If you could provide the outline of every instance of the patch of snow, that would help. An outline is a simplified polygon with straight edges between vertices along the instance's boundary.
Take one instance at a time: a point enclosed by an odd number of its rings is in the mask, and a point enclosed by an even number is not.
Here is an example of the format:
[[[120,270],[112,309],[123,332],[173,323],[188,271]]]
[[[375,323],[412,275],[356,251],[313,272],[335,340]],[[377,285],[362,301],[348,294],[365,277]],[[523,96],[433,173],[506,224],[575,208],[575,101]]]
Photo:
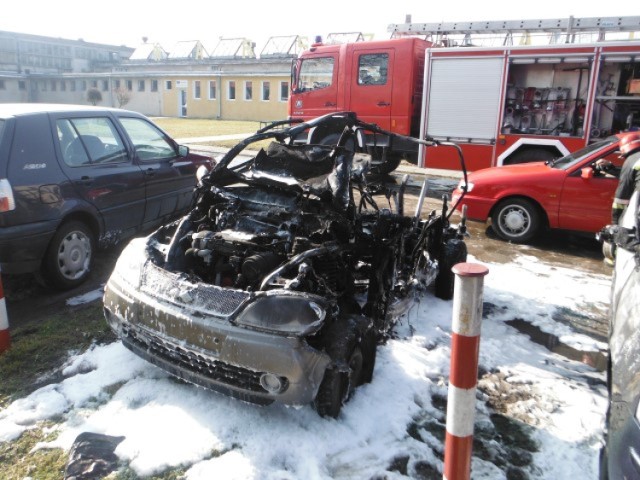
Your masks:
[[[84,294],[72,297],[66,300],[66,305],[71,306],[75,306],[92,302],[102,298],[104,294],[104,285],[101,285],[99,288],[88,292]]]
[[[70,359],[63,371],[65,380],[41,389],[0,411],[0,441],[10,441],[40,420],[63,415],[58,438],[39,447],[69,449],[79,432],[88,431],[126,437],[115,453],[141,476],[160,472],[169,467],[187,466],[186,479],[305,479],[406,478],[403,474],[388,469],[395,459],[406,457],[410,477],[425,463],[441,473],[443,442],[428,426],[432,423],[444,426],[443,400],[446,396],[450,357],[451,303],[425,295],[415,309],[399,321],[396,338],[379,347],[373,382],[358,388],[337,419],[321,419],[311,407],[291,408],[276,404],[266,407],[253,406],[176,380],[127,351],[120,342],[95,347]],[[487,264],[490,273],[485,279],[484,301],[499,306],[483,320],[479,365],[486,371],[501,373],[504,385],[518,393],[503,414],[530,429],[531,442],[537,445],[527,472],[530,478],[597,478],[597,461],[607,397],[603,374],[582,363],[567,360],[534,343],[504,322],[518,317],[581,348],[603,348],[602,344],[552,319],[558,308],[582,311],[587,304],[592,316],[606,311],[610,281],[607,277],[542,264],[534,257],[520,256],[511,265]],[[485,458],[474,456],[472,470],[474,480],[507,478],[504,471]],[[494,411],[486,405],[487,393],[477,392],[476,429],[492,431]],[[486,445],[488,456],[513,447],[493,440]]]

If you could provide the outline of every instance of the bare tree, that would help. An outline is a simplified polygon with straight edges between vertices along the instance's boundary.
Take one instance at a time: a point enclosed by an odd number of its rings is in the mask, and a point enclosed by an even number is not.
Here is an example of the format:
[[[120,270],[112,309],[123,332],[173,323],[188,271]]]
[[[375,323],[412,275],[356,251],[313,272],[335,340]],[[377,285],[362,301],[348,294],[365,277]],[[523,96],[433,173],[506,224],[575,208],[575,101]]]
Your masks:
[[[92,88],[88,90],[87,91],[87,101],[90,103],[95,106],[95,105],[103,100],[101,92],[97,89],[96,88]]]
[[[121,87],[114,90],[115,95],[118,103],[118,108],[121,108],[129,102],[131,98],[131,92],[128,90],[124,88]]]

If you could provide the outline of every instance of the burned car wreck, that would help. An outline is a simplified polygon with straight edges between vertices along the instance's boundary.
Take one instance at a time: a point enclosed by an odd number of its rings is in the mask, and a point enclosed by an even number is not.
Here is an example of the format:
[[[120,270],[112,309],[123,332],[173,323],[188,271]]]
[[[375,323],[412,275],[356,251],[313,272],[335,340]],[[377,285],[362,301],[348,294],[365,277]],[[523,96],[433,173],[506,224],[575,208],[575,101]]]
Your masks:
[[[359,121],[353,112],[332,114],[301,124],[274,123],[234,147],[198,183],[191,212],[179,221],[161,228],[147,238],[134,240],[123,252],[106,287],[104,299],[105,314],[109,324],[130,350],[180,378],[252,403],[267,404],[277,401],[291,405],[313,404],[320,415],[335,417],[356,386],[372,380],[378,342],[385,341],[396,319],[410,309],[421,291],[430,286],[440,298],[450,299],[454,291],[451,266],[466,259],[464,221],[453,227],[448,220],[452,211],[444,198],[442,210],[421,218],[425,187],[421,193],[415,215],[404,215],[407,178],[398,186],[387,186],[367,176],[371,157],[357,151],[361,132],[381,131],[377,126]],[[327,124],[342,132],[336,145],[295,144],[294,140],[305,130]],[[237,156],[247,145],[265,139],[274,140],[250,159]]]

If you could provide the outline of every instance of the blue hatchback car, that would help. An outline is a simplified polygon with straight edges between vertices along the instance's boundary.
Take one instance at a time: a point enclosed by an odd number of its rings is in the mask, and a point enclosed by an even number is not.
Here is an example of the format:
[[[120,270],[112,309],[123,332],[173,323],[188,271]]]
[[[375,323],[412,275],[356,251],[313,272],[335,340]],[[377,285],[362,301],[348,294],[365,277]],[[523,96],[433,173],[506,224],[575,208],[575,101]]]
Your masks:
[[[618,234],[618,238],[611,298],[609,351],[610,349],[610,366],[608,378],[610,401],[607,417],[607,441],[602,453],[601,470],[601,478],[614,480],[631,479],[640,479],[640,230],[640,192],[636,191],[621,221],[623,235]]]

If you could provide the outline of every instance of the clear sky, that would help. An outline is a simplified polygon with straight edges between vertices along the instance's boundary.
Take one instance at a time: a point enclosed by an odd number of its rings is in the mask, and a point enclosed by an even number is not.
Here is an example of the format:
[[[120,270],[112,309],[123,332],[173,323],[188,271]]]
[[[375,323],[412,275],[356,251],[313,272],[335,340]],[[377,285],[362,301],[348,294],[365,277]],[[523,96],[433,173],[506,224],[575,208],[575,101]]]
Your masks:
[[[159,0],[110,0],[102,2],[81,0],[23,0],[4,4],[0,18],[0,30],[11,31],[118,45],[138,46],[146,35],[151,42],[158,42],[167,50],[178,40],[201,40],[206,48],[215,45],[220,37],[228,38],[245,37],[257,42],[257,54],[268,37],[298,34],[309,38],[334,32],[359,32],[375,34],[376,38],[388,38],[387,25],[394,23],[403,23],[406,15],[411,14],[414,22],[498,20],[512,20],[536,18],[554,18],[640,15],[640,10],[635,2],[628,0],[615,2],[613,9],[599,2],[587,2],[583,0],[497,1],[466,0],[434,2],[419,0],[364,1],[358,0],[285,1],[279,0],[185,0],[181,1]]]

